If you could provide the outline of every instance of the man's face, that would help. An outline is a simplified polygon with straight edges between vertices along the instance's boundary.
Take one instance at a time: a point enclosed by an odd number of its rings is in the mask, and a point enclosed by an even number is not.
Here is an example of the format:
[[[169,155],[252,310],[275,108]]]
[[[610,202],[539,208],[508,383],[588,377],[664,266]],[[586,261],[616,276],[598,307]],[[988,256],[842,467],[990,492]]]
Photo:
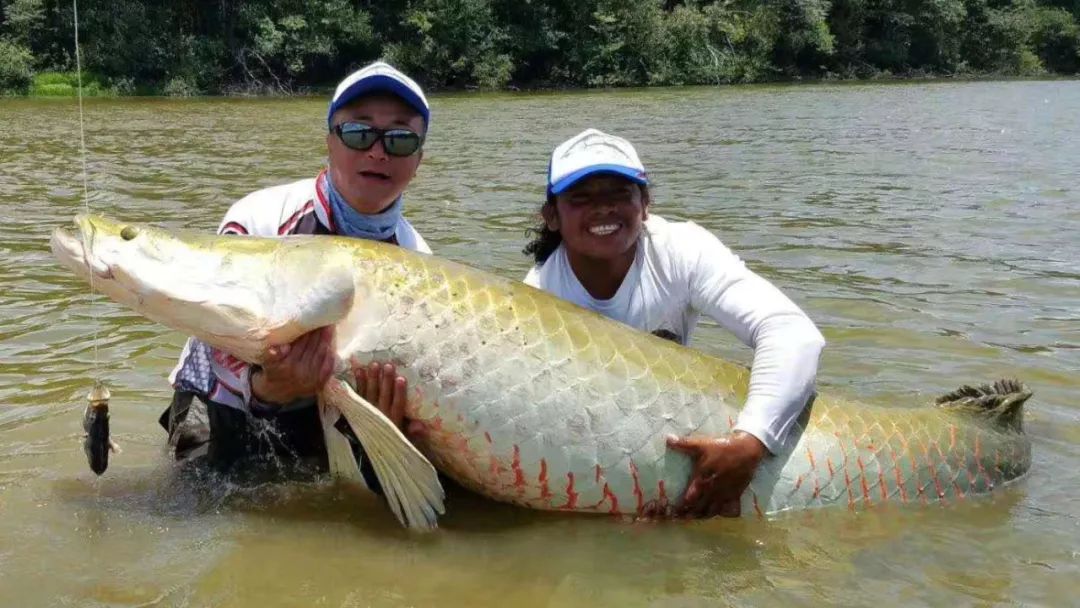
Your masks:
[[[595,259],[612,260],[631,253],[642,231],[643,223],[647,216],[647,203],[643,200],[641,186],[626,179],[610,175],[599,175],[584,179],[556,197],[555,209],[544,213],[549,229],[560,232],[566,247],[571,254],[583,255]]]
[[[327,145],[331,176],[334,186],[352,207],[361,213],[376,214],[388,207],[405,189],[415,174],[422,157],[422,151],[403,157],[388,155],[381,140],[366,150],[356,150],[346,146],[332,129],[327,135]],[[407,129],[422,135],[425,127],[422,116],[397,96],[378,94],[363,97],[335,112],[331,118],[331,127],[347,122],[359,122],[378,129]]]

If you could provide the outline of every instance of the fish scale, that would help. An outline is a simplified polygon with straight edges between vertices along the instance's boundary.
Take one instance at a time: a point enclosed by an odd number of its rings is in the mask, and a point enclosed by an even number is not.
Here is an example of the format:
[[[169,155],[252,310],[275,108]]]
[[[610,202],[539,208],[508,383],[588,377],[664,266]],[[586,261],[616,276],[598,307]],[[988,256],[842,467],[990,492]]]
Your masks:
[[[419,446],[436,467],[462,485],[494,499],[531,508],[634,515],[650,505],[678,506],[692,470],[689,457],[666,448],[666,436],[721,436],[730,432],[748,392],[749,371],[741,366],[635,330],[520,283],[445,260],[370,241],[319,236],[278,239],[178,235],[142,226],[130,244],[119,238],[120,226],[99,218],[81,219],[82,230],[95,233],[94,262],[136,282],[126,288],[104,278],[95,283],[111,297],[158,321],[190,333],[249,362],[258,363],[271,342],[287,341],[326,322],[335,323],[339,359],[356,364],[392,359],[411,386],[407,415],[428,428]],[[767,514],[832,505],[861,508],[885,502],[949,502],[993,490],[1023,475],[1031,464],[1030,441],[1022,430],[1022,405],[1031,394],[1018,382],[1000,382],[994,386],[961,389],[939,404],[911,403],[901,407],[870,406],[825,393],[816,396],[779,453],[763,461],[742,499],[742,514]],[[62,261],[85,276],[87,264],[81,242],[61,231],[54,235],[53,250]],[[188,299],[182,289],[186,281],[201,288]],[[183,260],[183,275],[168,271]]]
[[[424,268],[410,288],[424,291],[424,300],[452,314],[453,331],[438,333],[438,351],[446,353],[464,342],[473,358],[487,361],[483,381],[456,388],[418,378],[424,394],[441,395],[440,411],[466,412],[476,425],[456,427],[454,419],[423,446],[442,469],[459,471],[458,482],[493,498],[536,508],[598,511],[634,514],[639,504],[661,500],[659,482],[664,480],[666,498],[679,497],[685,488],[690,465],[685,457],[662,448],[666,435],[727,433],[745,395],[747,374],[742,367],[688,351],[668,342],[627,331],[609,321],[555,302],[546,294],[490,277],[453,278],[447,270]],[[844,402],[832,404],[819,397],[805,428],[796,429],[797,442],[761,468],[744,501],[744,512],[754,513],[754,495],[763,514],[839,503],[853,508],[881,501],[942,500],[988,491],[990,482],[974,472],[979,466],[970,456],[974,434],[988,434],[973,421],[935,408],[883,408]],[[491,446],[479,456],[461,452],[449,438],[485,433],[494,439],[467,444]],[[1018,443],[1016,458],[1024,462],[1027,443],[1022,433],[995,430],[991,440],[998,444]],[[403,354],[422,350],[389,351],[407,375],[412,361]],[[998,469],[992,476],[1004,481],[1027,469],[1022,462],[1012,470]],[[374,276],[388,277],[394,265],[379,258]],[[424,423],[427,406],[413,402],[410,414]],[[898,465],[884,456],[885,448],[904,453]],[[436,258],[421,258],[422,263],[444,269],[448,264]],[[905,424],[905,449],[892,437]],[[964,437],[949,436],[949,429],[969,429]],[[468,466],[476,461],[499,462],[498,466]],[[435,339],[432,334],[414,334],[417,341]],[[822,465],[811,467],[811,452]],[[517,466],[512,446],[519,445]],[[544,459],[542,484],[540,458]]]

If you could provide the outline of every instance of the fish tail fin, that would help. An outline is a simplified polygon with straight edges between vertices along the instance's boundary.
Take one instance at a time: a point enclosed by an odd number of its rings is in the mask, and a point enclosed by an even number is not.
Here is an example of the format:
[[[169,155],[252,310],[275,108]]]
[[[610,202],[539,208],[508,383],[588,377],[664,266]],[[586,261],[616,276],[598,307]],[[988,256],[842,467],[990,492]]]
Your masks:
[[[940,407],[961,412],[976,417],[988,419],[1001,428],[1022,432],[1023,404],[1034,394],[1021,381],[1013,379],[1002,379],[991,385],[974,386],[966,385],[938,398],[935,403]]]
[[[443,501],[444,495],[435,467],[412,444],[391,421],[374,406],[360,396],[344,381],[332,379],[323,390],[321,398],[341,412],[361,443],[376,473],[389,506],[399,521],[406,527],[421,530],[429,530],[437,527],[437,516],[445,512]]]
[[[336,424],[342,415],[337,408],[330,404],[324,399],[320,398],[318,403],[321,423],[328,456],[328,468],[332,477],[350,480],[363,483],[362,475],[354,453],[348,439],[336,428]]]

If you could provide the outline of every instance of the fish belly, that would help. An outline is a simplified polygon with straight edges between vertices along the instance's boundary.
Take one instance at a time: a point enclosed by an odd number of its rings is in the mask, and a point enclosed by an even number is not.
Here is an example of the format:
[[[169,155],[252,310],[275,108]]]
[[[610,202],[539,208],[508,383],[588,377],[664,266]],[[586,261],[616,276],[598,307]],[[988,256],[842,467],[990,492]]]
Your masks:
[[[368,282],[365,309],[344,322],[350,339],[347,354],[357,363],[379,360],[396,362],[410,383],[409,416],[427,426],[422,448],[438,468],[464,486],[493,499],[531,508],[634,515],[651,506],[677,506],[687,486],[692,466],[687,456],[666,449],[666,436],[723,436],[731,431],[748,389],[749,373],[745,368],[637,331],[526,286],[440,260],[413,256],[404,262],[380,260],[361,269]],[[819,395],[803,414],[782,452],[765,459],[741,501],[746,516],[836,505],[855,508],[885,502],[924,502],[956,500],[987,491],[1024,473],[1030,464],[1030,443],[1022,433],[1003,432],[975,419],[932,407],[884,408]]]

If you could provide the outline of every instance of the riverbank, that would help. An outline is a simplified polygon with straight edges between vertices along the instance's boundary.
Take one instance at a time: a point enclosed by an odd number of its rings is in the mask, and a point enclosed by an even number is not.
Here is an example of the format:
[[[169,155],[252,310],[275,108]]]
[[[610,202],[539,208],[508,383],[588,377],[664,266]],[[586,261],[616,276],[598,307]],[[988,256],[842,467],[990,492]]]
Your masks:
[[[949,82],[1023,82],[1080,80],[1080,76],[1051,74],[1043,72],[1029,74],[977,73],[936,74],[919,71],[912,71],[907,73],[895,74],[884,72],[869,77],[861,78],[832,75],[767,80],[745,83],[729,83],[713,86],[851,84],[870,83],[887,84]],[[82,95],[89,98],[168,97],[177,98],[200,97],[253,98],[276,98],[328,96],[334,91],[334,84],[304,87],[289,91],[235,88],[218,94],[207,94],[179,88],[164,89],[151,87],[125,88],[110,86],[99,76],[91,74],[83,76]],[[560,86],[523,86],[509,85],[501,88],[484,88],[476,86],[452,87],[429,87],[426,91],[430,94],[505,93],[568,93],[601,90],[627,90],[657,88],[665,85],[590,88],[570,85]],[[77,98],[79,81],[77,73],[50,72],[36,76],[27,93],[14,95],[0,95],[0,98]]]
[[[79,16],[83,73],[100,75],[101,92],[118,95],[283,95],[334,85],[348,70],[381,57],[414,77],[428,90],[519,90],[735,84],[812,79],[864,79],[935,75],[994,76],[1077,75],[1080,71],[1080,6],[1070,0],[885,0],[869,3],[858,0],[746,0],[712,1],[532,0],[417,0],[406,3],[348,2],[341,0],[157,3],[140,0],[117,0],[113,3],[87,6]],[[40,0],[0,0],[0,93],[60,95],[65,82],[38,83],[45,73],[68,73],[75,67],[72,6]]]

